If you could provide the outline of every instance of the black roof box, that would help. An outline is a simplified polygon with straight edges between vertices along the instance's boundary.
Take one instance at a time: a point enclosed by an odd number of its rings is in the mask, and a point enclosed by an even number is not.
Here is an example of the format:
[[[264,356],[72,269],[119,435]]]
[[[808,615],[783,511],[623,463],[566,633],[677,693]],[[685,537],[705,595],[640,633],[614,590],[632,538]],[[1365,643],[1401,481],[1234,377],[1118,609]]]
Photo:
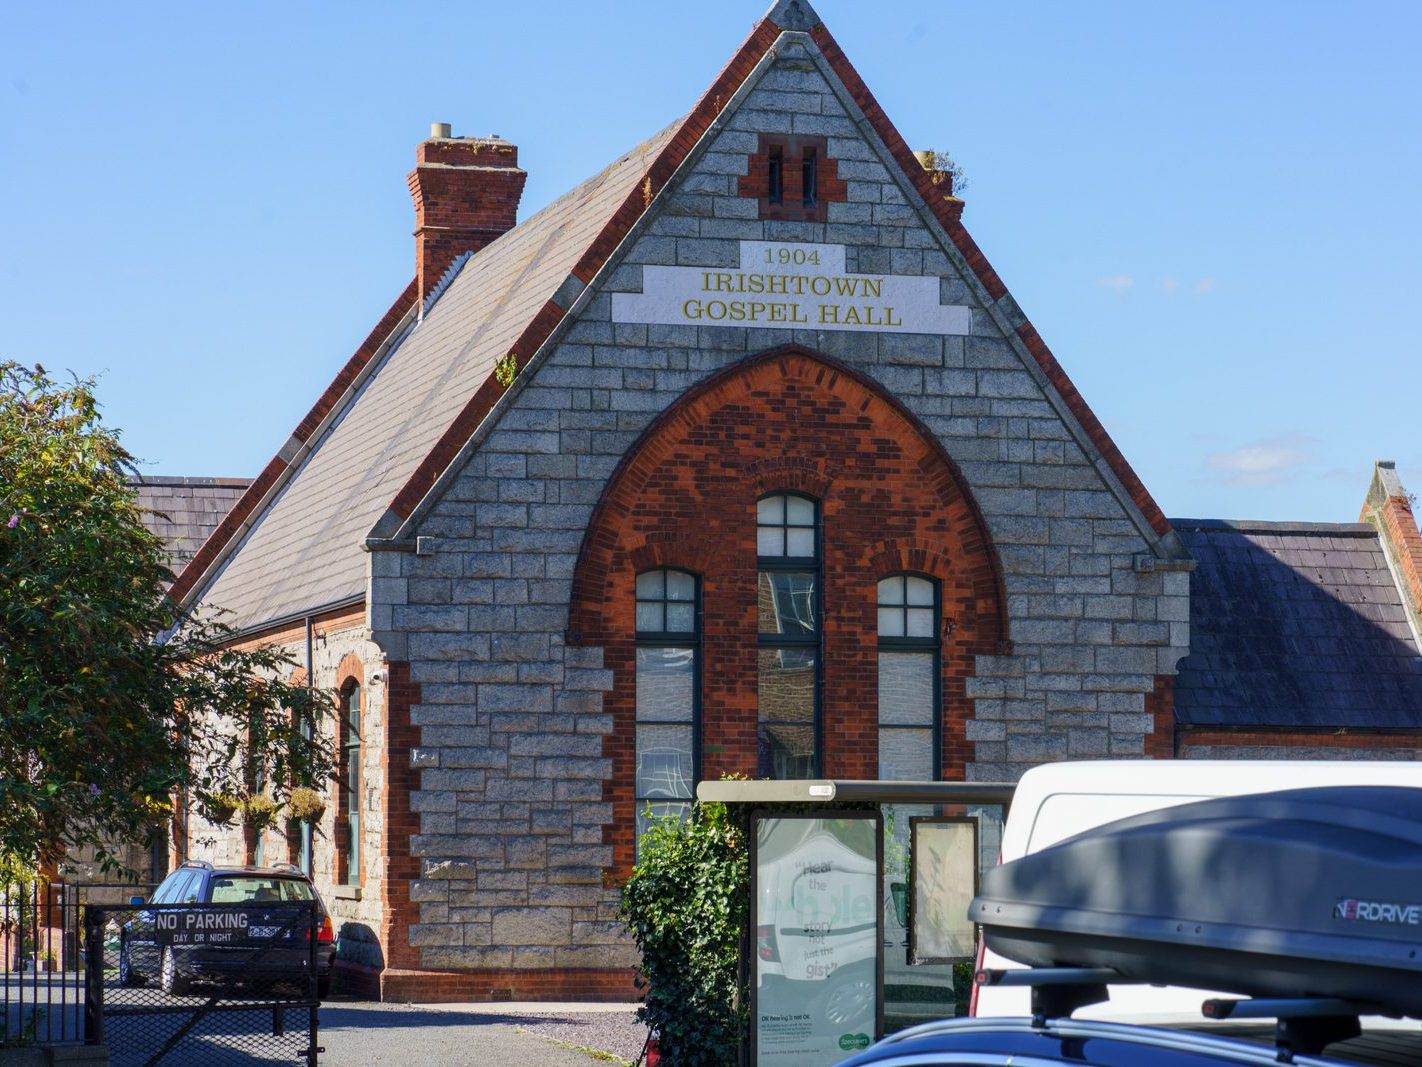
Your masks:
[[[1113,822],[984,873],[969,915],[983,926],[988,947],[1008,958],[1034,967],[1107,967],[1134,981],[1188,986],[1270,998],[1336,997],[1378,1005],[1388,1013],[1422,1017],[1422,790],[1397,787],[1326,787],[1206,800]]]

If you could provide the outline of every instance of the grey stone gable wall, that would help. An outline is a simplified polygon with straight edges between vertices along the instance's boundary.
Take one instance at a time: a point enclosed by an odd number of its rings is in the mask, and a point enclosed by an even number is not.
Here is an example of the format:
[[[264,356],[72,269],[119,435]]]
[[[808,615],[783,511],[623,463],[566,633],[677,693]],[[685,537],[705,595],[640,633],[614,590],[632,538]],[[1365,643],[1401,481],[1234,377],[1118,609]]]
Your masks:
[[[614,915],[616,892],[601,885],[611,849],[600,842],[612,811],[601,799],[603,738],[612,727],[600,695],[613,684],[597,650],[564,643],[572,578],[582,534],[610,474],[654,418],[709,375],[752,354],[792,341],[851,364],[896,396],[935,433],[959,466],[986,519],[1005,573],[1014,654],[980,658],[970,686],[976,779],[1013,779],[1034,763],[1067,757],[1139,756],[1153,723],[1143,701],[1158,674],[1172,672],[1188,643],[1188,574],[1138,571],[1135,560],[1156,550],[1088,454],[1043,383],[942,234],[887,167],[884,146],[870,137],[806,36],[787,33],[756,82],[657,200],[628,249],[581,298],[568,328],[523,373],[475,450],[418,525],[430,554],[377,553],[371,611],[389,615],[388,647],[403,647],[424,698],[412,714],[421,731],[422,789],[412,798],[422,829],[411,845],[425,872],[413,889],[422,913],[414,934],[426,967],[615,965],[633,960]],[[844,243],[850,271],[938,276],[943,300],[975,307],[969,337],[613,324],[609,292],[641,290],[643,265],[733,266],[743,239]],[[735,197],[736,182],[763,131],[823,135],[848,187],[848,202],[828,205],[828,223],[761,222],[754,202]]]

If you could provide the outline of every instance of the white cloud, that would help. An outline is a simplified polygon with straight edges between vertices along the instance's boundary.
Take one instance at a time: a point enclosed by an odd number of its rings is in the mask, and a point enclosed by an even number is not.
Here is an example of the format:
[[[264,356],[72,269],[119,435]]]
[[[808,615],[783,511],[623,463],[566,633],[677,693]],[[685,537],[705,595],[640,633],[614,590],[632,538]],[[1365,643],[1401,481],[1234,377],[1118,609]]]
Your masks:
[[[1301,436],[1286,436],[1266,440],[1234,449],[1214,452],[1207,455],[1206,462],[1210,469],[1222,475],[1226,485],[1260,486],[1281,484],[1298,476],[1311,458],[1309,450],[1315,439]]]
[[[1212,277],[1206,277],[1196,282],[1195,287],[1196,293],[1203,295],[1212,291],[1216,285],[1216,280]]]
[[[1118,290],[1125,290],[1131,288],[1134,284],[1134,278],[1127,274],[1116,274],[1097,278],[1097,284],[1103,287]]]

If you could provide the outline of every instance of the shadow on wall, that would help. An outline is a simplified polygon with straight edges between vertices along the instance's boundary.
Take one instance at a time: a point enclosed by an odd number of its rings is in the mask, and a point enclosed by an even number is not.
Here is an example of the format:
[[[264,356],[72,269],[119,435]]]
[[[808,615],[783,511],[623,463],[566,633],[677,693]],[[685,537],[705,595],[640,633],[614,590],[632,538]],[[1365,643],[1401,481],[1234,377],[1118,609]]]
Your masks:
[[[385,962],[382,949],[375,931],[365,923],[347,922],[341,925],[337,940],[337,960],[357,966],[379,970],[384,968]]]

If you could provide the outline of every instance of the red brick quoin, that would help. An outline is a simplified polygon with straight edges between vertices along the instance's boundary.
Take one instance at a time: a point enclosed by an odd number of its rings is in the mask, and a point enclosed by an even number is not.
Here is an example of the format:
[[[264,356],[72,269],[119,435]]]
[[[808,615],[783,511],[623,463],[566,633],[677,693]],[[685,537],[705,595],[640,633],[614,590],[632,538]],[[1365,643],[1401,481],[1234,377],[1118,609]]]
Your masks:
[[[737,364],[699,386],[653,423],[613,475],[586,533],[575,577],[570,617],[570,642],[601,646],[615,682],[603,705],[615,723],[603,749],[612,761],[612,777],[603,784],[615,816],[606,836],[614,848],[614,877],[626,875],[632,862],[635,689],[634,590],[638,571],[667,565],[698,573],[702,584],[702,778],[757,771],[756,506],[759,497],[784,490],[819,499],[823,522],[824,626],[824,769],[830,777],[869,779],[878,777],[876,581],[890,573],[915,570],[941,583],[943,610],[943,778],[961,779],[973,754],[964,728],[973,711],[964,691],[977,654],[1007,652],[1005,602],[998,563],[983,520],[950,458],[917,420],[875,384],[824,356],[791,346]]]

